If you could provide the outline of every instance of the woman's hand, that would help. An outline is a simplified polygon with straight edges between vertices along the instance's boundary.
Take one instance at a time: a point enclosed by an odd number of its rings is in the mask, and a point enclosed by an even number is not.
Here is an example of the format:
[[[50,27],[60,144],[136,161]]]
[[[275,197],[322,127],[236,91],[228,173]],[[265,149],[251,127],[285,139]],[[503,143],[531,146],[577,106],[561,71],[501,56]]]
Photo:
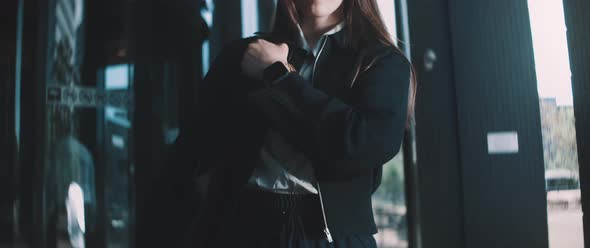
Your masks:
[[[250,44],[246,50],[241,63],[242,72],[252,79],[262,80],[264,69],[276,62],[283,62],[284,64],[288,64],[287,60],[289,49],[288,45],[284,43],[279,44],[275,44],[262,39],[258,39]]]

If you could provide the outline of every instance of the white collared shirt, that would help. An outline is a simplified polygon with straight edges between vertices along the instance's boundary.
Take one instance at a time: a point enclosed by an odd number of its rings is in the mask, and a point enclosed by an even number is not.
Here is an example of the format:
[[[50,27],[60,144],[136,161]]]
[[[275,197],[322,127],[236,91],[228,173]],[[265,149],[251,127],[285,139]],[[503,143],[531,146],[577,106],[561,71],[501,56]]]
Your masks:
[[[300,26],[298,24],[299,36],[299,44],[302,48],[308,52],[308,56],[306,57],[302,66],[299,70],[299,74],[303,77],[309,80],[312,80],[313,69],[316,59],[320,54],[323,44],[328,36],[333,34],[343,29],[345,25],[345,22],[341,22],[330,30],[320,37],[313,48],[310,47]]]
[[[318,192],[315,186],[316,179],[312,163],[301,151],[299,151],[284,138],[276,130],[270,129],[266,134],[263,146],[259,152],[258,164],[249,180],[249,184],[253,184],[260,188],[277,193],[285,193],[304,194],[308,193],[317,194]],[[313,48],[310,47],[301,28],[299,26],[299,45],[308,52],[307,56],[298,72],[304,78],[311,81],[313,73],[315,61],[321,54],[322,47],[327,37],[343,29],[346,23],[342,22],[331,29],[320,37]]]

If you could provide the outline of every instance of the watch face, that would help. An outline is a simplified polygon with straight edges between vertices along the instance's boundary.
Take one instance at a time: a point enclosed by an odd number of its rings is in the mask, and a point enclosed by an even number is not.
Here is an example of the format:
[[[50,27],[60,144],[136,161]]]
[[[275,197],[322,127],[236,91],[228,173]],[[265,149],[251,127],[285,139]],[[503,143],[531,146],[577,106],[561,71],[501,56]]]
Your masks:
[[[269,82],[273,82],[275,81],[282,76],[288,73],[289,72],[285,65],[281,62],[275,62],[275,63],[265,69],[263,73],[263,77],[265,81]]]

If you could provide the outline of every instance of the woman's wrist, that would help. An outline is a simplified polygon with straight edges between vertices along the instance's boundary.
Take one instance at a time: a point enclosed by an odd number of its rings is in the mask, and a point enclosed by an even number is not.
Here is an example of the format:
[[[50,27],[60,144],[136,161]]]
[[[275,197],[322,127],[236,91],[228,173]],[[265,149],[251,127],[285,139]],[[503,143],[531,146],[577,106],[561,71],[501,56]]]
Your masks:
[[[263,71],[263,80],[267,85],[268,86],[272,85],[273,83],[284,77],[291,72],[291,70],[287,63],[278,61],[266,67]]]

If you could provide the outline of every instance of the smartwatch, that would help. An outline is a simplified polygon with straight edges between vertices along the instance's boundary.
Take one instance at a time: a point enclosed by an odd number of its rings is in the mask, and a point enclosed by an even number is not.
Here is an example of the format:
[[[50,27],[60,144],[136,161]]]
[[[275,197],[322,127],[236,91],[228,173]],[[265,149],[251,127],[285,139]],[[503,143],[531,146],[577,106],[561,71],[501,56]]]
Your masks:
[[[263,79],[266,86],[271,86],[278,81],[284,77],[289,73],[294,71],[294,68],[290,65],[288,66],[281,62],[276,62],[264,69],[263,74]]]

